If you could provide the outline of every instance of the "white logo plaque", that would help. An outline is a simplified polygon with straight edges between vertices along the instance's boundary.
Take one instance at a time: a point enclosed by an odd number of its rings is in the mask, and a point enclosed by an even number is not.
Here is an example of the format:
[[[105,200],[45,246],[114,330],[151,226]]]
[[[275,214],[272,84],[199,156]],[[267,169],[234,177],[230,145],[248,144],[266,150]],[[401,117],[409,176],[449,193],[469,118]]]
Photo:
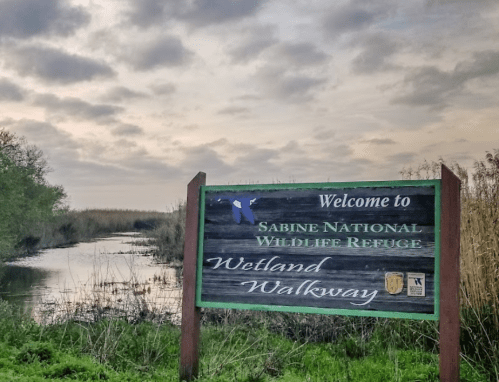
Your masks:
[[[407,273],[407,295],[417,297],[425,297],[425,273]]]

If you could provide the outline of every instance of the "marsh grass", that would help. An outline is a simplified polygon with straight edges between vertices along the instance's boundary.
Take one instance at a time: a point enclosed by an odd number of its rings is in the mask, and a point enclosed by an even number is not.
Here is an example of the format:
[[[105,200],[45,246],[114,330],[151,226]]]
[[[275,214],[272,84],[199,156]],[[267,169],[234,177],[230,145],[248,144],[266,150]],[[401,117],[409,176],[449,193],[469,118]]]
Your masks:
[[[87,209],[79,211],[63,211],[47,221],[35,223],[25,229],[24,237],[18,245],[17,256],[27,253],[31,253],[44,248],[52,248],[89,240],[111,234],[115,232],[120,232],[152,230],[164,224],[164,221],[168,219],[168,214],[163,212],[113,209]]]
[[[109,261],[105,262],[97,261],[101,259],[102,255],[94,258],[93,272],[86,282],[76,282],[68,288],[69,293],[61,293],[59,298],[43,299],[36,306],[33,312],[34,319],[45,325],[69,321],[75,321],[88,323],[100,321],[104,319],[120,319],[134,323],[145,321],[160,323],[167,321],[174,324],[179,324],[181,316],[181,287],[173,269],[164,267],[152,277],[146,279],[141,276],[134,267],[134,256],[128,257],[127,264],[129,269],[128,275],[123,275],[113,268]]]
[[[183,263],[184,249],[184,242],[186,215],[186,203],[179,202],[172,210],[168,212],[164,218],[157,227],[147,233],[149,240],[148,244],[153,245],[156,249],[153,254],[158,259],[165,263],[172,263],[175,265],[179,266]]]
[[[71,320],[49,325],[41,325],[33,321],[30,316],[2,302],[0,308],[0,379],[22,381],[62,380],[155,381],[178,381],[178,368],[180,331],[178,327],[167,322],[160,324],[147,321],[132,323],[122,319],[103,319],[97,322],[85,323]],[[207,324],[202,327],[200,381],[236,381],[259,382],[282,381],[353,381],[357,382],[418,381],[438,381],[438,355],[409,347],[401,351],[395,344],[387,345],[389,339],[382,333],[374,331],[371,337],[363,340],[358,337],[339,337],[336,341],[322,342],[311,342],[294,340],[273,332],[263,325],[257,328],[245,326]],[[485,382],[485,376],[464,363],[462,369],[462,381]]]
[[[158,369],[160,375],[162,369],[173,370],[178,368],[178,353],[179,331],[176,326],[166,323],[161,325],[145,321],[133,324],[121,319],[103,319],[98,322],[86,323],[71,320],[49,325],[41,325],[32,320],[28,312],[24,312],[0,300],[0,379],[33,381],[40,380],[79,380],[144,381],[144,373],[155,374],[153,369]],[[159,377],[145,380],[161,380]],[[170,377],[162,380],[176,380]]]
[[[499,150],[496,150],[494,155],[487,153],[485,161],[476,161],[470,177],[467,170],[455,163],[449,166],[461,180],[461,262],[460,266],[461,276],[461,307],[466,308],[472,308],[479,311],[485,307],[491,307],[495,326],[499,329],[499,168]],[[401,173],[405,179],[427,179],[440,177],[440,164],[445,162],[441,160],[440,162],[424,163],[415,169],[404,169]]]
[[[178,202],[170,211],[166,213],[165,218],[161,220],[156,228],[145,232],[146,238],[143,243],[153,248],[151,252],[157,261],[175,269],[177,279],[181,282],[183,269],[184,247],[184,242],[186,215],[186,202]]]
[[[462,358],[481,365],[488,371],[492,379],[499,380],[499,150],[494,150],[494,153],[487,153],[484,160],[476,161],[471,173],[455,162],[449,166],[461,181],[461,214],[460,273],[461,335]],[[438,162],[425,162],[414,169],[404,169],[401,173],[405,179],[419,179],[440,178],[440,166],[444,161]]]
[[[247,381],[251,382],[290,381],[353,381],[357,382],[416,381],[438,381],[438,353],[434,351],[435,344],[430,341],[426,344],[416,339],[425,337],[424,331],[405,320],[396,320],[325,316],[325,322],[314,321],[318,316],[314,315],[237,311],[225,311],[222,323],[208,318],[208,311],[203,318],[199,381]],[[54,380],[163,381],[178,381],[178,368],[180,333],[179,327],[168,320],[154,321],[151,316],[131,320],[123,316],[101,315],[98,319],[83,321],[77,316],[68,315],[65,320],[53,319],[50,325],[36,323],[28,313],[0,301],[0,379],[22,381]],[[478,382],[487,381],[487,376],[471,363],[461,362],[461,381]],[[330,330],[335,330],[335,336],[325,340],[328,325]],[[299,332],[308,326],[307,338],[300,338]],[[321,336],[313,331],[322,327]],[[287,326],[294,326],[294,331],[289,333]]]

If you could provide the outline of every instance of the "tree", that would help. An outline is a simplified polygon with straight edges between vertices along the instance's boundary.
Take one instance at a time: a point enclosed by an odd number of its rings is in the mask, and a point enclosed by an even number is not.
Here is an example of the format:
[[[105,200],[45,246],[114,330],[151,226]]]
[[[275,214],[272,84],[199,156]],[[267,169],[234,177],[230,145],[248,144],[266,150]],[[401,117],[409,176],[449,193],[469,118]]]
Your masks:
[[[50,185],[45,178],[46,174],[51,171],[41,150],[32,145],[28,145],[24,138],[19,138],[14,134],[2,129],[0,133],[0,257],[5,257],[12,254],[15,249],[21,247],[31,226],[36,223],[48,220],[56,213],[64,208],[64,202],[66,195],[62,187]]]

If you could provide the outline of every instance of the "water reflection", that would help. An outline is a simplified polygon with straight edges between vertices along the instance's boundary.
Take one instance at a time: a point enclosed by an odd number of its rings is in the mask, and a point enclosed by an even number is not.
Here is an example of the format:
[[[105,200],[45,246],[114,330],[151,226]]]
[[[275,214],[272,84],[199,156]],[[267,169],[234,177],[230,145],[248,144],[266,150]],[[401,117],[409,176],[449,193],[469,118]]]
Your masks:
[[[118,315],[126,318],[165,315],[171,318],[179,319],[180,289],[173,269],[156,263],[152,257],[146,255],[148,248],[134,244],[138,237],[133,233],[125,233],[87,243],[80,243],[72,247],[44,250],[34,256],[23,258],[0,267],[0,298],[27,307],[33,308],[34,317],[39,321],[56,320],[69,317],[85,320],[99,319],[106,315]]]
[[[0,298],[11,303],[23,303],[30,300],[33,294],[33,289],[44,289],[44,286],[51,273],[49,270],[11,265],[0,267]]]

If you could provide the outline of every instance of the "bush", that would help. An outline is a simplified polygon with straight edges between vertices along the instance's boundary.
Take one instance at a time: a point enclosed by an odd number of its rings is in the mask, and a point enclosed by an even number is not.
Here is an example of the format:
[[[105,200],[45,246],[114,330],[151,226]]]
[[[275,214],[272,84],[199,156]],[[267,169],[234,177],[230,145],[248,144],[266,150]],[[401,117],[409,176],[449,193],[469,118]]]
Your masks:
[[[4,257],[11,256],[15,253],[28,250],[35,246],[40,239],[35,236],[31,236],[27,233],[31,226],[41,221],[46,221],[64,207],[64,200],[66,196],[62,187],[49,185],[45,178],[49,168],[41,150],[33,146],[28,145],[23,138],[18,138],[13,134],[1,129],[0,134],[0,217],[0,254]]]
[[[54,351],[53,347],[50,343],[42,342],[37,342],[33,343],[29,343],[24,345],[19,352],[16,357],[16,361],[19,363],[31,363],[35,362],[46,363],[52,363],[54,356]]]
[[[173,262],[178,264],[184,261],[183,260],[185,227],[186,217],[186,203],[179,203],[176,209],[168,213],[166,217],[157,228],[150,232],[151,242],[156,248],[154,255],[163,262]]]

